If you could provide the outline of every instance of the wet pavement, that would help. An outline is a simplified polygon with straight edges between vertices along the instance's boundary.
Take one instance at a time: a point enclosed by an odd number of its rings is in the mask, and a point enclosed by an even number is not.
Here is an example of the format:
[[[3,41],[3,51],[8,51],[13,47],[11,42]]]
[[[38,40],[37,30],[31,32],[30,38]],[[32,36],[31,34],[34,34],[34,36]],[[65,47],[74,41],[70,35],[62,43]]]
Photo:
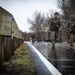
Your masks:
[[[36,42],[32,45],[34,46],[48,59],[60,72],[64,75],[75,75],[75,46],[74,44],[74,49],[70,49],[69,44],[64,44],[56,43],[56,48],[54,49],[51,48],[52,45],[44,42],[38,42],[40,43]]]

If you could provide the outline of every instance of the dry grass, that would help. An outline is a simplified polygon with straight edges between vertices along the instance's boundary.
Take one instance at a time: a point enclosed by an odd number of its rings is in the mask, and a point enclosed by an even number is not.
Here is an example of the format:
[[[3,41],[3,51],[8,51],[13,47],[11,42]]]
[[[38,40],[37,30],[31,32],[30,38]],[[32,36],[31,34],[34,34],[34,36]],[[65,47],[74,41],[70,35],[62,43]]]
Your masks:
[[[35,75],[35,66],[32,59],[28,48],[26,44],[22,44],[15,52],[15,54],[9,62],[5,62],[4,65],[4,73],[6,73],[1,75]]]

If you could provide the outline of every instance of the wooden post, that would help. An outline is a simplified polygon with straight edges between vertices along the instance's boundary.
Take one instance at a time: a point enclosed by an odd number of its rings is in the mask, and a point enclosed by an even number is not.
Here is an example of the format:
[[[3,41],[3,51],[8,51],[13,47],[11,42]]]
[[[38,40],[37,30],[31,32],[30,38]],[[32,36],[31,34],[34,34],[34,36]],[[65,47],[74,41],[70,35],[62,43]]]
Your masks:
[[[4,57],[5,61],[10,60],[12,55],[11,44],[11,37],[7,37],[7,35],[4,40],[5,47],[4,50]]]
[[[4,37],[4,61],[6,61],[7,56],[6,58],[7,51],[6,47],[7,49],[6,44],[7,40],[6,42],[7,38],[6,40],[7,37]]]
[[[3,44],[4,46],[3,40],[3,36],[0,36],[0,70],[2,70],[2,67],[4,59],[4,51]]]
[[[11,47],[12,51],[12,55],[14,55],[15,47],[15,43],[14,39],[11,39],[12,43],[11,41],[12,45]]]

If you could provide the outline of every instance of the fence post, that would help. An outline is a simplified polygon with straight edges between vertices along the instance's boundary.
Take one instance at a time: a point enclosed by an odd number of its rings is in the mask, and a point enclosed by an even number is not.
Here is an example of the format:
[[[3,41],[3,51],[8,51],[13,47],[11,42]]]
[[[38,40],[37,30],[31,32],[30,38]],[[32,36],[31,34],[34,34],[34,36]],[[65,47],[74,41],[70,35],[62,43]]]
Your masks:
[[[11,37],[7,36],[9,37],[5,36],[4,41],[4,46],[5,44],[4,49],[4,57],[5,61],[10,60],[12,55],[11,44]]]
[[[2,69],[4,58],[4,51],[3,44],[4,46],[3,40],[3,36],[0,36],[0,72]]]

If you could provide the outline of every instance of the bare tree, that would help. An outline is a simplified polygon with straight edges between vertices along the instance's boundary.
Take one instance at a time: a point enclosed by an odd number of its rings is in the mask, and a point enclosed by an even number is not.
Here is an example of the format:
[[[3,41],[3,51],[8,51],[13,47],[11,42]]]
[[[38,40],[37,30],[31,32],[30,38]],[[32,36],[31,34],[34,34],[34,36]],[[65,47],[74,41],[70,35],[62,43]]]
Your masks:
[[[65,20],[69,20],[72,14],[73,16],[75,12],[75,0],[57,0],[58,2],[58,7],[62,10],[63,14],[63,17]]]
[[[36,38],[39,42],[40,41],[45,38],[44,37],[44,36],[46,24],[46,20],[45,15],[40,12],[35,12],[33,19],[32,21],[32,19],[28,19],[28,21],[31,25],[30,29],[36,34]]]

